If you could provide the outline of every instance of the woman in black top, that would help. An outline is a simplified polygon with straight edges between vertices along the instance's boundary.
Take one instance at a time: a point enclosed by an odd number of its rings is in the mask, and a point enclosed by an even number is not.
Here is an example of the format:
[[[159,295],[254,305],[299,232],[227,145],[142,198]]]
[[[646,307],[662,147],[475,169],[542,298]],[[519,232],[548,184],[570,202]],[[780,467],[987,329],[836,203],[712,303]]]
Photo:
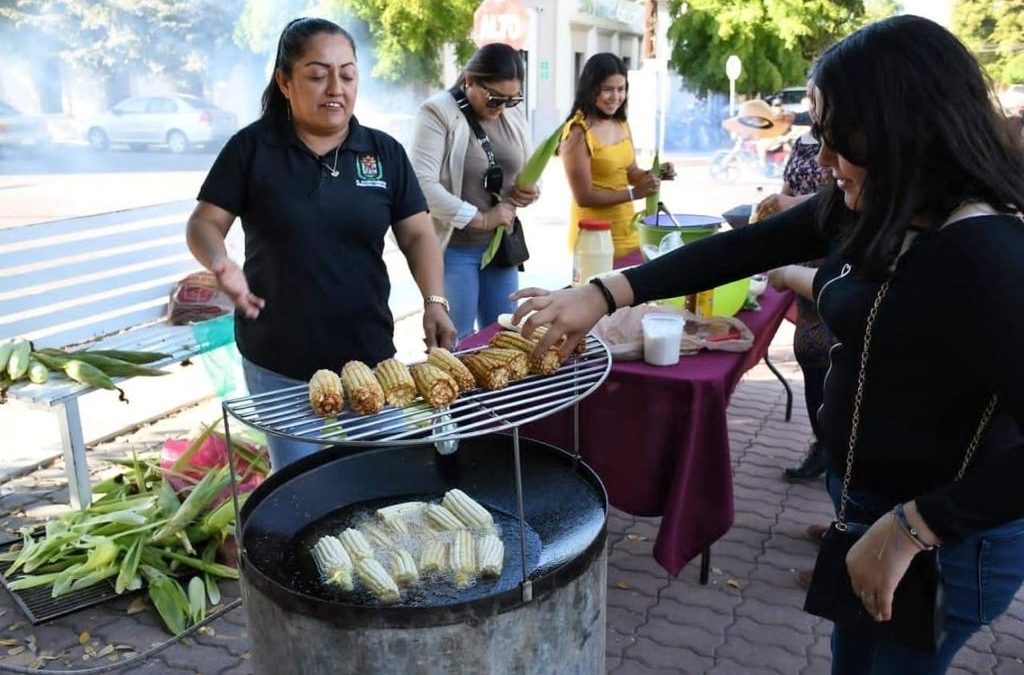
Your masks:
[[[383,257],[384,236],[391,227],[425,301],[424,330],[427,345],[451,346],[455,333],[444,296],[441,251],[426,211],[426,203],[401,144],[386,134],[360,125],[353,114],[359,78],[354,41],[346,31],[327,20],[306,18],[291,21],[280,36],[275,72],[263,96],[262,118],[237,133],[221,151],[201,189],[199,203],[188,221],[188,244],[198,260],[213,272],[236,306],[236,336],[251,394],[303,383],[319,368],[339,370],[346,361],[356,359],[372,365],[393,355],[393,320],[388,305],[390,285]],[[275,470],[316,449],[316,445],[270,440],[271,461]],[[228,258],[223,240],[238,216],[245,232],[245,267]]]
[[[565,354],[602,315],[615,308],[695,292],[768,268],[824,256],[812,286],[821,315],[836,338],[820,418],[823,439],[830,453],[829,485],[835,500],[846,465],[852,414],[867,319],[883,281],[890,284],[874,321],[850,490],[855,519],[874,523],[846,557],[852,585],[869,613],[880,621],[890,619],[893,591],[922,545],[938,545],[948,596],[947,634],[936,655],[902,648],[840,626],[833,632],[833,673],[943,673],[969,635],[1007,609],[1024,576],[1024,334],[1024,160],[992,102],[988,83],[970,52],[945,29],[921,17],[900,16],[861,29],[824,53],[812,69],[814,129],[821,141],[819,164],[831,171],[836,182],[805,203],[755,225],[702,240],[645,265],[604,279],[604,283],[563,291],[521,290],[516,297],[532,297],[518,309],[516,319],[535,309],[523,332],[551,322],[538,350],[566,335]],[[965,476],[954,480],[992,396],[998,401]],[[918,541],[890,509],[901,504]]]

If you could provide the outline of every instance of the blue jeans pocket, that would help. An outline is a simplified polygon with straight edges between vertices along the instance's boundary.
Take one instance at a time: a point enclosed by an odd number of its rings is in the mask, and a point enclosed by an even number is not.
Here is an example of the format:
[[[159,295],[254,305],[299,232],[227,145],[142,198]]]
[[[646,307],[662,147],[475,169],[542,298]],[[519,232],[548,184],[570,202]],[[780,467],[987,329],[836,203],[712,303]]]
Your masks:
[[[1012,528],[998,528],[1001,530],[1010,529],[1005,532],[998,531],[988,536],[983,536],[980,541],[979,552],[978,579],[980,588],[979,601],[980,620],[987,624],[1004,612],[1009,606],[1024,580],[1024,522],[1017,521]]]

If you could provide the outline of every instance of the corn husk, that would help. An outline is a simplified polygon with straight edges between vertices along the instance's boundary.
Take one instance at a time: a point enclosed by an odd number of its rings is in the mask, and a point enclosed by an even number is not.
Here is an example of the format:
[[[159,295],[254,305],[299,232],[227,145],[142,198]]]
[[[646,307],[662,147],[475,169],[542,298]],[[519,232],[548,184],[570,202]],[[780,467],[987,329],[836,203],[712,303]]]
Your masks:
[[[647,196],[645,202],[645,207],[643,213],[644,216],[656,215],[658,211],[658,204],[660,200],[660,187],[659,190]],[[660,179],[662,175],[660,157],[660,153],[656,152],[652,164],[651,173]]]

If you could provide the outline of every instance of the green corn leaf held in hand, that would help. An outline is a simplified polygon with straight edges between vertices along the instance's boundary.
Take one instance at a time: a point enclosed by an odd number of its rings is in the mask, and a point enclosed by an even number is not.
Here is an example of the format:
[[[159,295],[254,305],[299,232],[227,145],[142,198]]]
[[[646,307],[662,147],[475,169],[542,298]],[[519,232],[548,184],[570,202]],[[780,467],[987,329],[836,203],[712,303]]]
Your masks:
[[[656,215],[658,210],[658,204],[660,200],[660,187],[659,190],[647,196],[645,201],[644,216]],[[656,152],[652,165],[651,172],[656,177],[660,179],[662,174],[660,158],[660,153]]]

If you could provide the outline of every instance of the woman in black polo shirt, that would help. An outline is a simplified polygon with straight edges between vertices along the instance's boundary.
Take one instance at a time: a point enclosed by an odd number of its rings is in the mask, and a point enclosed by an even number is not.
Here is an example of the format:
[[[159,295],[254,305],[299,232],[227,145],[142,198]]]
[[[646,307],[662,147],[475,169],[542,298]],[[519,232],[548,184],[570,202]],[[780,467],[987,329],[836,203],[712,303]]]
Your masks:
[[[304,18],[291,21],[280,36],[275,72],[263,95],[262,118],[237,133],[221,151],[201,189],[198,204],[188,222],[188,243],[195,257],[213,273],[237,306],[236,336],[251,394],[302,384],[319,368],[338,370],[347,360],[358,359],[372,365],[393,355],[393,320],[388,307],[390,284],[383,256],[384,236],[391,227],[425,301],[424,326],[426,345],[452,346],[455,333],[443,294],[442,255],[426,209],[426,203],[401,144],[386,134],[360,125],[353,113],[357,95],[358,75],[354,40],[343,28],[323,19]],[[275,470],[316,449],[315,445],[274,439],[270,443],[272,465]],[[227,257],[224,240],[236,217],[240,217],[245,234],[245,261],[242,267]]]

